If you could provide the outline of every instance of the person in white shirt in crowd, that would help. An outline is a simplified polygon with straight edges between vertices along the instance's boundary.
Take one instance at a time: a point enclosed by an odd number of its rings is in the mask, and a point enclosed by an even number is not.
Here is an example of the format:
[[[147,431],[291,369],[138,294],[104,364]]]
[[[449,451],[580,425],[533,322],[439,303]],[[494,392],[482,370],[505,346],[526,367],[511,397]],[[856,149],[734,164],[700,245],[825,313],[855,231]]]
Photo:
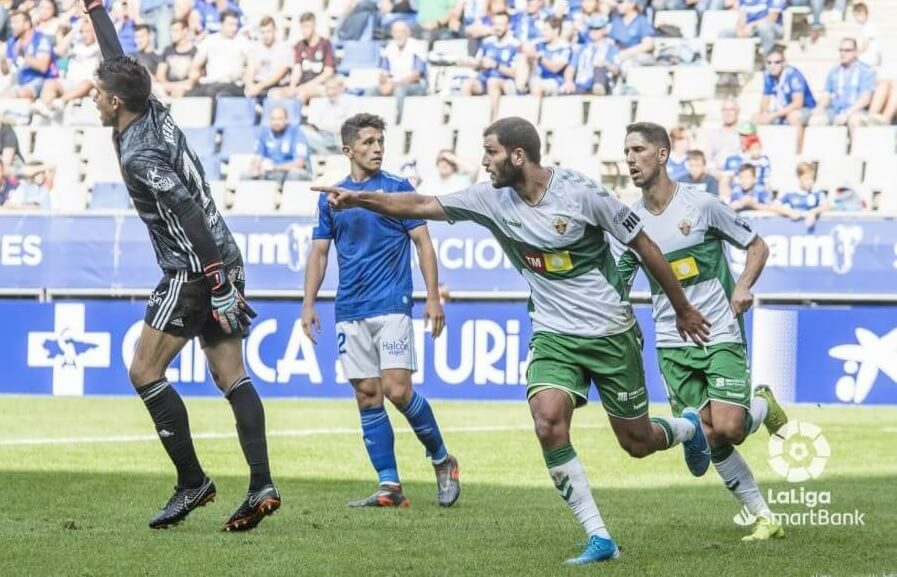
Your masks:
[[[307,115],[307,123],[303,128],[311,149],[316,154],[339,154],[341,150],[340,134],[343,123],[358,112],[359,108],[358,97],[346,94],[343,78],[339,75],[330,77],[326,80],[325,87],[326,96],[313,98],[306,109]]]
[[[608,37],[609,21],[607,17],[601,14],[596,14],[590,18],[587,24],[588,28],[588,42],[579,49],[574,59],[573,64],[565,69],[565,81],[561,93],[568,94],[583,94],[606,95],[610,94],[620,73],[619,51],[615,42]]]
[[[174,97],[182,97],[194,87],[195,81],[191,80],[190,75],[193,61],[197,53],[197,49],[188,30],[188,23],[183,20],[174,20],[170,25],[170,32],[171,44],[163,50],[161,61],[156,72],[154,86],[163,94]]]
[[[225,11],[221,16],[221,29],[219,33],[210,35],[199,45],[197,55],[192,66],[191,79],[198,83],[187,95],[212,97],[223,96],[244,96],[243,82],[251,48],[247,39],[239,34],[239,18],[235,12]]]
[[[244,94],[248,97],[265,97],[271,89],[285,87],[289,81],[289,74],[292,66],[293,56],[289,47],[286,43],[277,40],[277,32],[275,20],[270,16],[264,16],[259,23],[259,40],[253,43],[245,75],[244,86]]]
[[[62,112],[68,102],[88,96],[93,87],[93,77],[100,60],[100,50],[91,24],[81,21],[72,30],[55,48],[58,56],[68,58],[68,64],[64,77],[48,80],[42,88],[39,101],[35,106],[35,111],[46,117],[51,118]]]
[[[879,40],[881,33],[877,24],[869,19],[869,7],[863,2],[855,2],[852,7],[854,21],[862,27],[858,36],[859,52],[859,61],[865,64],[877,72],[877,82],[869,108],[868,124],[886,125],[891,123],[897,115],[897,78],[883,76],[882,72],[888,73],[881,68],[882,56]]]
[[[569,42],[561,38],[561,33],[563,21],[560,17],[550,16],[545,21],[543,28],[543,38],[532,45],[525,45],[522,51],[532,72],[529,79],[530,92],[534,97],[552,96],[560,93],[565,80],[566,69],[570,67],[573,55],[573,50]]]
[[[727,158],[740,152],[741,144],[739,129],[740,106],[734,98],[728,98],[721,104],[721,113],[722,125],[711,129],[705,133],[705,148],[711,173],[718,179],[722,178],[724,164]]]
[[[395,96],[400,117],[405,97],[426,95],[428,90],[426,56],[418,52],[417,47],[410,42],[411,30],[408,24],[403,20],[396,20],[390,28],[392,39],[382,51],[380,59],[381,74],[378,86],[367,91],[370,95]]]
[[[472,185],[478,172],[478,167],[475,163],[467,162],[449,150],[445,149],[438,152],[434,170],[424,172],[421,176],[421,182],[417,189],[419,193],[427,195],[442,195],[464,189]]]
[[[26,209],[47,210],[51,208],[50,192],[46,184],[48,167],[38,162],[26,164],[23,170],[23,177],[18,187],[10,193],[3,205],[4,209]]]
[[[58,7],[55,0],[39,0],[35,16],[35,29],[39,31],[43,34],[51,38],[55,36],[57,31],[62,24],[61,18],[59,16]]]

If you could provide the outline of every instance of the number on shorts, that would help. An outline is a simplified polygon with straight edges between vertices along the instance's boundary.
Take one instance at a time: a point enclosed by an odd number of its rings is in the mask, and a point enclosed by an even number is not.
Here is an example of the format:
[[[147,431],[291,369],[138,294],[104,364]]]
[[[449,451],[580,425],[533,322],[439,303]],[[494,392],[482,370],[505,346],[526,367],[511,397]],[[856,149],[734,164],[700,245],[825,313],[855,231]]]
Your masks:
[[[346,352],[345,346],[346,338],[346,334],[341,332],[337,334],[338,354],[345,354]]]

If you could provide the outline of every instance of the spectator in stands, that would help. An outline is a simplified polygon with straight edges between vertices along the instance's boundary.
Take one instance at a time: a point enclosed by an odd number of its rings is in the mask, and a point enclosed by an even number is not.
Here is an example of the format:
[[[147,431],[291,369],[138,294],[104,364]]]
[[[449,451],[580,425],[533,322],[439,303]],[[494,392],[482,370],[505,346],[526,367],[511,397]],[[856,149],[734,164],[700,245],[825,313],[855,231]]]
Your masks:
[[[110,11],[110,15],[116,30],[119,41],[125,54],[133,54],[137,51],[135,36],[135,23],[128,11],[128,3],[120,0],[112,3]]]
[[[721,113],[722,125],[708,132],[706,138],[707,157],[712,170],[719,179],[726,159],[740,151],[740,138],[738,130],[740,107],[737,101],[732,98],[728,98],[721,104]]]
[[[162,93],[174,97],[182,97],[194,87],[195,83],[190,76],[193,61],[197,53],[197,49],[192,40],[188,31],[188,23],[183,20],[173,20],[170,26],[170,34],[171,44],[165,48],[155,76],[156,86]]]
[[[245,76],[244,92],[247,97],[266,97],[270,90],[282,87],[287,87],[293,58],[289,46],[284,42],[278,41],[275,20],[270,16],[264,16],[259,23],[259,40],[254,43],[251,50]]]
[[[798,189],[780,196],[776,202],[782,206],[794,211],[796,217],[803,217],[808,228],[813,227],[818,218],[825,212],[829,210],[829,205],[825,193],[816,187],[816,170],[812,163],[802,162],[797,165],[796,173],[798,178]]]
[[[0,160],[8,169],[23,161],[23,157],[19,148],[19,143],[15,132],[11,126],[5,121],[0,121]]]
[[[149,71],[151,76],[155,75],[162,57],[155,51],[152,32],[150,27],[145,24],[138,24],[134,30],[134,36],[137,49],[133,56],[141,64]]]
[[[840,63],[829,73],[825,86],[825,94],[818,100],[814,121],[842,126],[847,125],[851,134],[867,113],[875,87],[876,75],[872,69],[858,60],[858,45],[854,38],[844,38],[839,45]]]
[[[601,14],[596,14],[590,18],[588,23],[589,39],[588,43],[580,48],[577,53],[573,65],[565,68],[565,84],[563,90],[565,94],[584,94],[607,95],[611,92],[620,72],[619,50],[613,40],[608,37],[609,21],[607,17]]]
[[[544,23],[551,14],[551,11],[545,5],[545,0],[526,0],[525,10],[519,14],[512,22],[513,33],[522,45],[528,44],[533,44],[543,37],[543,31]]]
[[[188,94],[190,96],[242,96],[244,75],[249,56],[250,48],[248,41],[243,36],[238,36],[239,22],[237,14],[225,10],[221,17],[221,32],[206,37],[199,46],[192,68],[191,79],[198,83]]]
[[[46,36],[50,38],[54,37],[61,24],[59,16],[57,3],[53,0],[40,0],[36,12],[35,30],[39,31]]]
[[[155,40],[157,43],[155,47],[158,51],[163,51],[171,42],[168,32],[168,26],[173,18],[173,0],[130,0],[137,3],[139,10],[140,21],[150,26],[155,32]],[[128,53],[127,48],[124,52]]]
[[[334,74],[336,64],[334,51],[330,41],[319,36],[316,30],[316,19],[313,13],[309,12],[300,16],[300,24],[302,39],[295,47],[295,55],[291,81],[286,95],[297,98],[304,104],[308,104],[311,98],[323,95],[325,82]]]
[[[577,44],[588,44],[590,40],[590,29],[589,25],[593,17],[600,16],[604,16],[599,9],[599,0],[582,0],[579,8],[573,11],[573,19],[574,41]]]
[[[774,46],[777,40],[783,36],[782,13],[787,4],[787,0],[727,0],[729,6],[737,5],[740,13],[734,36],[741,38],[759,37],[761,54],[765,57]],[[732,35],[730,31],[727,35]]]
[[[736,178],[729,197],[729,204],[735,211],[750,210],[763,210],[772,203],[772,195],[766,187],[757,180],[757,171],[754,165],[745,162],[738,168]]]
[[[784,49],[776,45],[766,56],[766,70],[764,74],[764,88],[759,110],[755,118],[755,123],[764,125],[773,124],[780,125],[786,123],[797,128],[798,132],[797,150],[802,150],[804,127],[809,120],[816,105],[816,102],[808,83],[803,75],[798,69],[787,64]]]
[[[566,69],[570,66],[573,55],[572,47],[566,40],[561,39],[562,19],[556,16],[550,16],[545,22],[543,29],[543,39],[536,42],[535,46],[525,45],[522,51],[532,72],[529,82],[531,94],[536,97],[550,96],[559,94],[564,83]]]
[[[715,196],[719,196],[719,184],[717,179],[707,172],[707,164],[705,156],[703,152],[699,150],[688,150],[686,157],[686,176],[680,181],[695,186]]]
[[[723,166],[724,178],[723,182],[728,185],[732,177],[738,173],[743,164],[749,164],[753,167],[755,176],[758,184],[765,188],[770,170],[770,161],[767,155],[763,153],[761,143],[754,123],[749,122],[741,125],[739,132],[741,151],[737,154],[728,157]]]
[[[653,64],[654,60],[653,54],[655,30],[643,12],[646,6],[646,0],[618,0],[610,18],[610,38],[614,40],[620,50],[619,57],[623,67],[637,65]]]
[[[254,179],[274,180],[282,183],[286,180],[306,180],[311,178],[311,163],[308,142],[297,124],[288,124],[288,112],[283,106],[276,106],[270,110],[269,126],[262,129],[258,136],[256,152],[250,166],[250,177]]]
[[[215,34],[221,31],[224,22],[222,16],[227,12],[233,13],[238,21],[238,27],[242,27],[242,11],[237,3],[231,0],[196,0],[194,6],[195,11],[197,12],[200,26],[203,31],[208,34]]]
[[[31,17],[27,12],[11,12],[10,19],[11,36],[7,41],[5,56],[0,61],[0,72],[5,75],[15,68],[17,85],[10,88],[6,93],[6,97],[33,99],[38,97],[46,81],[57,76],[55,57],[52,47],[51,39],[33,29]]]
[[[33,209],[46,210],[50,209],[50,192],[46,185],[46,166],[39,163],[30,163],[23,169],[23,178],[18,185],[9,195],[3,206],[12,209]]]
[[[77,100],[87,96],[93,88],[93,77],[100,60],[100,51],[92,25],[83,21],[72,34],[67,35],[63,41],[56,46],[56,53],[68,59],[68,64],[64,78],[46,80],[40,95],[40,102],[36,104],[35,111],[47,118],[51,118],[62,112],[70,101]]]
[[[834,212],[861,212],[865,210],[867,205],[863,198],[854,188],[843,186],[836,188],[830,192],[830,210]]]
[[[4,206],[9,199],[11,195],[19,185],[18,179],[11,175],[7,176],[5,169],[7,165],[4,161],[0,161],[0,207]]]
[[[421,38],[430,44],[434,41],[462,37],[462,19],[465,2],[464,0],[429,0],[420,3],[417,16],[419,26],[421,30]]]
[[[303,131],[313,152],[319,154],[337,154],[341,151],[340,132],[343,122],[356,113],[358,108],[356,101],[356,97],[345,94],[345,89],[342,77],[335,75],[327,79],[325,85],[326,97],[313,99],[307,109],[307,125]]]
[[[789,0],[790,6],[797,7],[809,7],[811,12],[810,29],[810,33],[811,41],[815,42],[822,35],[824,28],[822,21],[822,14],[826,0]]]
[[[482,14],[470,15],[471,10],[465,8],[465,36],[469,41],[469,54],[476,54],[483,40],[493,34],[493,18],[496,14],[503,13],[510,13],[507,0],[487,0],[485,3],[485,9]]]
[[[521,46],[509,31],[510,20],[507,13],[498,13],[493,16],[493,35],[484,40],[475,58],[475,67],[479,72],[478,77],[465,80],[462,90],[465,95],[478,95],[486,93],[490,96],[491,106],[491,118],[496,118],[499,100],[502,94],[516,95],[518,91],[518,54]]]
[[[859,60],[871,68],[875,69],[881,65],[881,49],[879,44],[879,40],[881,33],[878,24],[869,20],[869,10],[867,5],[863,2],[855,2],[852,7],[852,13],[854,20],[861,28],[860,32],[858,36]]]
[[[370,90],[368,94],[386,96],[395,96],[400,116],[405,97],[426,95],[428,90],[426,56],[419,54],[413,45],[409,41],[411,30],[407,23],[402,20],[397,20],[392,24],[391,31],[392,39],[381,52],[380,61],[381,72],[378,86]]]
[[[451,151],[446,149],[438,152],[435,165],[435,172],[424,172],[422,182],[417,191],[427,195],[440,195],[458,191],[468,187],[474,182],[479,168],[476,164],[466,162]]]
[[[686,128],[680,125],[673,128],[669,133],[671,148],[666,165],[667,171],[671,180],[676,181],[682,181],[687,175],[686,163],[687,159],[687,153],[691,148],[690,138]]]
[[[869,11],[867,5],[861,1],[853,4],[852,11],[854,19],[862,28],[858,36],[859,60],[874,70],[877,75],[877,82],[870,105],[868,119],[870,124],[882,125],[891,124],[897,114],[897,78],[889,78],[883,77],[881,68],[882,56],[879,41],[881,34],[878,25],[869,19]]]

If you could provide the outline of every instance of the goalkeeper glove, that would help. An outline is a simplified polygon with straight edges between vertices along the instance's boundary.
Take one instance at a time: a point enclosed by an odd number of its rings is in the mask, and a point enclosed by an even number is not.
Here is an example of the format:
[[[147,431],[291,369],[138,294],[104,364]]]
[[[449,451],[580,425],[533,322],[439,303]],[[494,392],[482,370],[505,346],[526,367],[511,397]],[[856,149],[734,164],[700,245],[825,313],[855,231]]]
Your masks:
[[[219,323],[226,334],[231,334],[245,331],[251,325],[251,319],[256,317],[257,315],[234,286],[228,280],[220,263],[216,263],[206,268],[205,275],[211,286],[211,301],[212,315]]]

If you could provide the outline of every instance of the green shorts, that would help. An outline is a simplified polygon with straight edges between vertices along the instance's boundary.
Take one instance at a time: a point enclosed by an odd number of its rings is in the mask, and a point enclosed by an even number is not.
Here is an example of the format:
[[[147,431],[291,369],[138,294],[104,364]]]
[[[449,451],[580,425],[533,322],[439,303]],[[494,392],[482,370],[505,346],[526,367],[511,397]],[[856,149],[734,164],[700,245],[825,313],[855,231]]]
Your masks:
[[[663,348],[657,349],[660,372],[670,398],[670,403],[675,416],[679,416],[686,407],[702,409],[710,400],[743,406],[747,409],[750,407],[751,383],[745,346],[737,343],[722,343],[703,348],[697,347]]]
[[[539,332],[532,336],[530,344],[531,353],[527,376],[528,387],[527,394],[528,398],[547,388],[554,388],[566,391],[574,401],[576,408],[587,404],[591,382],[595,383],[606,412],[612,416],[628,419],[633,419],[647,413],[647,392],[641,351],[643,338],[637,324],[630,329],[617,335],[601,337],[581,337]]]

